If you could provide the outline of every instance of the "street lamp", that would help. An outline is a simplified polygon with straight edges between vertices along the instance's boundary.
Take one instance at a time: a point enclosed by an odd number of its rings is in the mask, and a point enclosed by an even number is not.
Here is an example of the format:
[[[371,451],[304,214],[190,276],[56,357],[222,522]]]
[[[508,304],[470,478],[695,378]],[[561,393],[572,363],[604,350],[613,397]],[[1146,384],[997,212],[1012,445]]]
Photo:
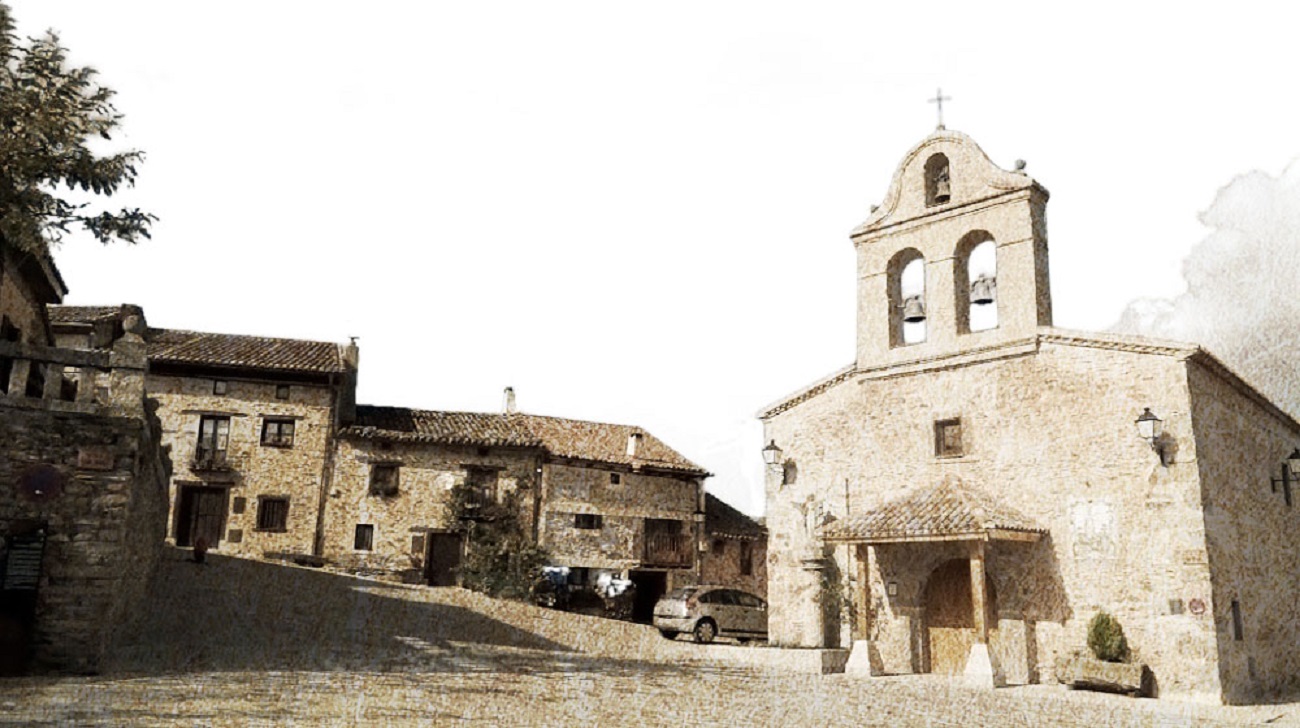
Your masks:
[[[764,463],[770,466],[777,465],[781,463],[782,450],[775,444],[774,440],[771,440],[768,445],[762,449]]]
[[[1152,448],[1159,455],[1161,464],[1167,466],[1165,451],[1161,438],[1163,434],[1163,422],[1152,411],[1147,406],[1135,422],[1139,436],[1150,444]]]
[[[1277,492],[1277,485],[1282,484],[1286,506],[1292,507],[1292,484],[1300,481],[1300,448],[1296,448],[1282,465],[1282,478],[1271,478],[1273,492]]]

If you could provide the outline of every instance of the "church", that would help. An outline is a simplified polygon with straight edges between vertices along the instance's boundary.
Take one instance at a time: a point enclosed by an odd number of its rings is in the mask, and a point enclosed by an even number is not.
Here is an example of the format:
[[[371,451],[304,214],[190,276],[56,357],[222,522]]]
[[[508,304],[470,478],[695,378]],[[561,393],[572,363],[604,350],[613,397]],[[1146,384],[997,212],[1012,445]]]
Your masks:
[[[1300,464],[1300,424],[1200,346],[1169,341],[1053,328],[1045,212],[1049,192],[1023,170],[998,168],[969,136],[940,127],[904,155],[883,201],[851,235],[857,262],[856,361],[764,409],[770,642],[779,647],[849,648],[849,669],[875,675],[926,673],[961,675],[987,685],[1054,682],[1056,660],[1087,648],[1087,624],[1101,610],[1119,618],[1135,661],[1149,666],[1157,695],[1215,702],[1250,702],[1295,691],[1300,674],[1300,518],[1292,492]]]

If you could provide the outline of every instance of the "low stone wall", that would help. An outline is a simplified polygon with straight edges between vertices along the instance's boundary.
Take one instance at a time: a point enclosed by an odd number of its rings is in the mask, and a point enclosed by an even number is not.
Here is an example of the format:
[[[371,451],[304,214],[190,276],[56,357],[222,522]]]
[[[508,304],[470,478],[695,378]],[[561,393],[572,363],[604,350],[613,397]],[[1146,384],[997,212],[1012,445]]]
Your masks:
[[[100,668],[117,632],[138,612],[162,549],[166,515],[166,485],[170,466],[160,446],[157,420],[144,410],[142,395],[134,413],[123,407],[105,407],[96,412],[90,404],[72,411],[58,407],[66,402],[0,396],[0,532],[11,544],[17,540],[44,541],[38,570],[1,555],[0,566],[11,565],[0,587],[0,604],[9,646],[26,646],[30,660],[10,659],[5,666],[10,671],[27,661],[30,668],[92,673]],[[24,570],[37,575],[33,582],[20,578]]]

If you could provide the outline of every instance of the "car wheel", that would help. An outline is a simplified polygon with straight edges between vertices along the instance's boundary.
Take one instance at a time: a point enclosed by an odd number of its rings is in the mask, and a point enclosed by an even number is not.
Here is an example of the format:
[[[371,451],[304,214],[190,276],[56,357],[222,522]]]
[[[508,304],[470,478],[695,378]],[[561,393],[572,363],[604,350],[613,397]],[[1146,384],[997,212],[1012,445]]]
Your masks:
[[[678,632],[671,630],[665,630],[661,629],[659,631],[661,635],[665,638],[670,640],[674,640],[677,636]]]
[[[708,618],[697,623],[694,629],[693,633],[695,641],[700,644],[707,644],[713,641],[717,634],[717,628],[715,623]]]

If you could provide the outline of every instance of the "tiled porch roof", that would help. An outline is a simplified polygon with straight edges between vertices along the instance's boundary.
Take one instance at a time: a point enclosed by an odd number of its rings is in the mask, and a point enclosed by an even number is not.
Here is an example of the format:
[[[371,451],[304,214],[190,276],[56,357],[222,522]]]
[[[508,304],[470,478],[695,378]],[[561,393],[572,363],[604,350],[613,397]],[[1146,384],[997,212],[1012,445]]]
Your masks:
[[[1016,511],[984,493],[955,479],[949,479],[937,485],[919,488],[905,496],[866,513],[828,524],[820,534],[826,541],[860,543],[892,543],[949,540],[1005,539],[1010,540],[1037,540],[1046,530]]]

